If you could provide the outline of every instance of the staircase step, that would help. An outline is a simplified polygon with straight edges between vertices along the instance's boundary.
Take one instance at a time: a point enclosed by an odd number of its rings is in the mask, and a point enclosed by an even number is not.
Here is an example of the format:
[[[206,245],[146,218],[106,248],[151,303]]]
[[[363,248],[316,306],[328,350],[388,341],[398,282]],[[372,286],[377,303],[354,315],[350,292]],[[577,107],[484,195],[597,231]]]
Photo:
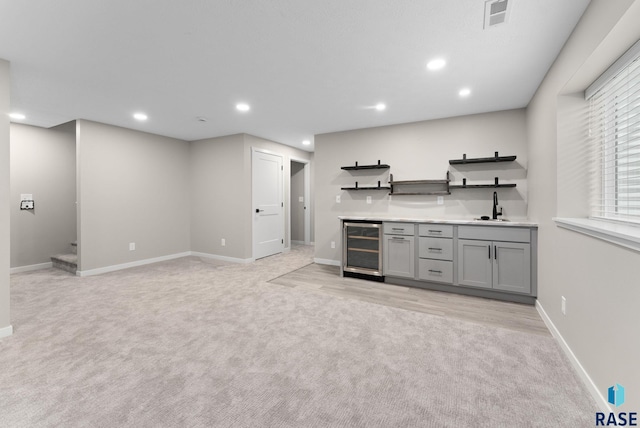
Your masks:
[[[73,241],[75,242],[71,242],[71,251],[73,254],[77,254],[77,241]]]
[[[61,269],[71,273],[75,274],[77,270],[77,254],[57,254],[59,255],[52,256],[51,259],[53,267]]]

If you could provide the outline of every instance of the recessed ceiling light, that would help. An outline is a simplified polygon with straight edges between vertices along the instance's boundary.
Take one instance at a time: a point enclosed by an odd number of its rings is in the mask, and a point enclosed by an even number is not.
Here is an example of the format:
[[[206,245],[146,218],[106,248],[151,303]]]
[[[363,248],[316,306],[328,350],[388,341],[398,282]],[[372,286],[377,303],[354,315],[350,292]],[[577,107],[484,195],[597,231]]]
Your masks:
[[[248,104],[244,103],[240,103],[236,105],[236,109],[240,111],[245,112],[250,110],[250,106]]]
[[[19,113],[10,113],[9,116],[12,119],[18,120],[22,120],[26,118],[27,117],[23,114]]]
[[[471,94],[471,90],[468,88],[462,88],[459,92],[459,96],[462,97],[466,97],[470,95]]]
[[[136,113],[132,116],[137,120],[142,121],[144,121],[148,119],[148,117],[146,114],[142,113]]]
[[[386,109],[386,105],[383,103],[378,103],[375,107],[376,110],[378,111],[382,111]]]
[[[305,140],[301,143],[304,145],[309,145],[311,144],[309,140]]]
[[[437,58],[432,60],[427,63],[427,68],[432,71],[438,70],[443,68],[446,64],[445,60],[441,58]]]

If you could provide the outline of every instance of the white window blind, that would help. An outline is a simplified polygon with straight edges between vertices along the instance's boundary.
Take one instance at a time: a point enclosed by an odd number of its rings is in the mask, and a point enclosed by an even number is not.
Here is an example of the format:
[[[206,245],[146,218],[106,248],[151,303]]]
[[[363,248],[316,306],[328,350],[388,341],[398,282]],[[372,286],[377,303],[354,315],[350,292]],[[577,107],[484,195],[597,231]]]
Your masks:
[[[638,42],[586,91],[590,104],[590,116],[589,133],[593,143],[595,170],[592,188],[592,216],[600,218],[636,223],[640,223],[640,42]]]

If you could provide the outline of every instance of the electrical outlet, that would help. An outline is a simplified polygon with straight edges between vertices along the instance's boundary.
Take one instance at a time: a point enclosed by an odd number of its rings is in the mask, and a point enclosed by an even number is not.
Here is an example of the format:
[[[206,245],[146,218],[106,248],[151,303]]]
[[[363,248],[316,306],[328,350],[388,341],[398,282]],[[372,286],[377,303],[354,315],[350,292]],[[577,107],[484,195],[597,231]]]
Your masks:
[[[437,199],[437,204],[439,205],[443,205],[444,201],[443,196],[438,196]]]
[[[135,249],[135,242],[131,242],[130,244],[129,242],[129,251],[134,251]]]
[[[336,244],[335,241],[331,241],[331,248],[334,249],[336,248]]]
[[[367,204],[371,204],[372,203],[372,199],[371,196],[367,196],[366,198],[366,202]]]
[[[221,246],[226,246],[226,240],[227,239],[223,238],[221,240]]]
[[[561,296],[561,311],[563,315],[566,315],[566,298],[563,296]]]
[[[336,195],[336,203],[341,203],[341,197],[340,195]]]

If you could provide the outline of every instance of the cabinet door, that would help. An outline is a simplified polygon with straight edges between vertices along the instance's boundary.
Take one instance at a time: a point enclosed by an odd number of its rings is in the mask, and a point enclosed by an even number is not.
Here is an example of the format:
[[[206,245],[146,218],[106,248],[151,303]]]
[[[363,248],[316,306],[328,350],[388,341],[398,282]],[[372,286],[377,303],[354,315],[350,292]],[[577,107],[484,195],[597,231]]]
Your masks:
[[[492,288],[492,246],[490,241],[470,240],[458,239],[458,283],[461,285],[485,288]]]
[[[414,236],[406,236],[384,235],[384,241],[383,256],[384,254],[383,271],[384,275],[399,277],[415,278],[415,262]]]
[[[531,291],[531,269],[530,244],[502,242],[494,242],[493,281],[493,288],[499,290],[529,294]]]

